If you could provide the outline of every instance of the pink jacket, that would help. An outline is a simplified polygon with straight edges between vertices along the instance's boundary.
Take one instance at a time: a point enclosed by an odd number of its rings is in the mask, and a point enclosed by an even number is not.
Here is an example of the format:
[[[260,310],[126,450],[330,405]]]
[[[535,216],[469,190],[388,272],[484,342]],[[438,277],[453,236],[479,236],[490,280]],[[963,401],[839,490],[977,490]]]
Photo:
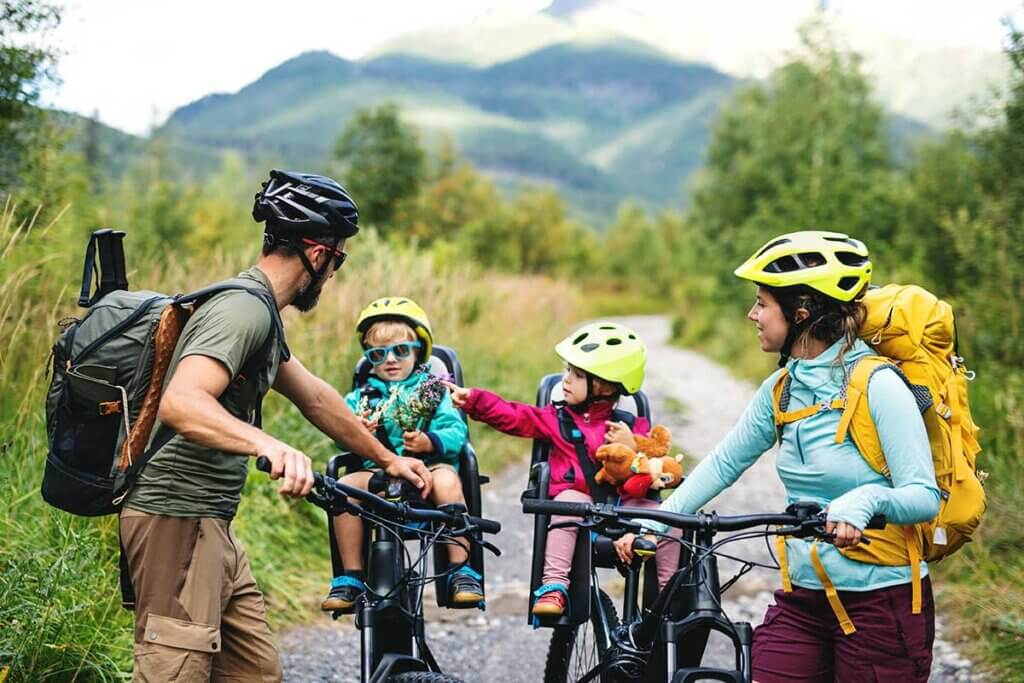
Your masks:
[[[552,444],[549,458],[551,477],[548,495],[552,497],[567,489],[575,489],[590,496],[585,475],[577,460],[575,449],[572,443],[561,437],[555,405],[549,405],[542,408],[517,402],[509,401],[489,391],[473,388],[463,408],[466,415],[475,420],[483,422],[504,433],[520,437],[545,440]],[[578,414],[572,410],[568,411],[577,427],[583,434],[589,456],[593,459],[597,470],[600,466],[594,458],[594,453],[603,444],[607,429],[606,421],[610,418],[613,406],[610,401],[593,402],[588,413]],[[648,421],[643,417],[637,418],[633,426],[633,432],[646,435],[650,428]]]

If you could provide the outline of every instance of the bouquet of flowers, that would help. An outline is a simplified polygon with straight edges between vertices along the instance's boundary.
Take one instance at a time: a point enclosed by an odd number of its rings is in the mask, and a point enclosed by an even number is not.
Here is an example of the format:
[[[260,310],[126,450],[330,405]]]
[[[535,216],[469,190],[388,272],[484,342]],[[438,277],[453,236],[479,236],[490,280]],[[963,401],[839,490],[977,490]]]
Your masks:
[[[422,420],[432,418],[446,391],[442,379],[426,371],[424,379],[418,384],[414,393],[396,406],[395,417],[404,432],[419,430]]]
[[[444,378],[432,375],[425,364],[416,369],[424,374],[424,378],[416,387],[412,393],[403,399],[397,386],[392,386],[388,397],[378,402],[375,408],[371,409],[368,397],[363,397],[357,408],[358,414],[365,415],[370,422],[378,422],[391,411],[402,430],[407,432],[418,430],[423,420],[428,419],[433,415],[447,390],[443,383]]]

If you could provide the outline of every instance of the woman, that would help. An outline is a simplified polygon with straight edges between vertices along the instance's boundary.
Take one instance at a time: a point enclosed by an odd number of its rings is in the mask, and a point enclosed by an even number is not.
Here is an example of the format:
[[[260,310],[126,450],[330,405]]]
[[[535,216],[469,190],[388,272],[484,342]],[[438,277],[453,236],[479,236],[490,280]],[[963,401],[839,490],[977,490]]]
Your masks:
[[[760,683],[807,681],[927,681],[934,633],[934,609],[926,565],[908,549],[903,565],[881,565],[855,558],[865,525],[874,514],[884,514],[890,525],[910,525],[935,518],[939,509],[939,497],[926,430],[913,395],[897,371],[884,369],[872,375],[868,385],[869,408],[891,473],[887,478],[870,467],[848,434],[842,444],[835,441],[841,411],[830,403],[841,396],[855,363],[875,353],[857,335],[865,314],[860,300],[870,281],[871,265],[865,245],[840,233],[805,231],[783,235],[765,245],[734,272],[757,285],[756,301],[747,316],[756,326],[762,351],[780,354],[780,365],[788,374],[788,411],[823,404],[826,409],[782,427],[777,469],[790,502],[811,500],[827,507],[827,529],[836,535],[832,545],[789,538],[782,547],[788,576],[754,635],[753,658],[754,679]],[[693,513],[738,479],[778,439],[773,398],[782,369],[763,382],[738,424],[660,507],[678,513]],[[620,558],[631,559],[631,534],[615,543]],[[829,583],[837,589],[838,601],[829,602]],[[648,527],[662,533],[667,527],[651,522]]]

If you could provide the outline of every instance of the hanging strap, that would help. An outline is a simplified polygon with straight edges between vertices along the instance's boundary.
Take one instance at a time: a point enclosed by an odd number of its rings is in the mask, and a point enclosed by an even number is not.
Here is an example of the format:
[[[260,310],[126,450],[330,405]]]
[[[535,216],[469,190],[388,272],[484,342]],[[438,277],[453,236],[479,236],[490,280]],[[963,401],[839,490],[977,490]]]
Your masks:
[[[128,287],[123,246],[124,231],[117,231],[107,228],[94,231],[90,238],[85,255],[81,289],[78,304],[82,307],[90,307],[108,293],[118,290],[126,290]],[[99,269],[96,263],[97,255],[99,259]],[[95,293],[91,292],[95,283]]]
[[[793,591],[792,583],[789,574],[787,550],[786,540],[784,536],[779,535],[775,537],[775,544],[780,573],[784,592],[789,593]]]
[[[904,525],[903,528],[907,546],[912,578],[912,614],[920,614],[922,607],[922,581],[920,564],[922,559],[914,525]]]
[[[829,578],[821,561],[817,549],[817,542],[813,542],[810,551],[810,557],[815,572],[825,591],[827,599],[839,623],[841,629],[845,635],[852,635],[856,630],[839,597],[836,588]]]

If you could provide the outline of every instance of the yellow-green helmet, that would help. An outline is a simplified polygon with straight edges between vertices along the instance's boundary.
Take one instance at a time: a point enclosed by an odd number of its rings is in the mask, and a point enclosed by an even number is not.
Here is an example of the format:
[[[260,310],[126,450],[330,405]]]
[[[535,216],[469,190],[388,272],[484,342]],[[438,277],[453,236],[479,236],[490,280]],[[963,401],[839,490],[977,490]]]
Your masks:
[[[782,235],[768,242],[733,272],[736,276],[770,287],[785,287],[804,284],[838,301],[849,302],[856,298],[870,281],[872,265],[865,244],[842,233],[822,231],[801,231]]]
[[[584,326],[555,346],[556,353],[566,362],[605,381],[622,385],[626,393],[632,394],[639,390],[643,382],[646,359],[646,348],[636,333],[623,325],[611,322],[597,322]]]
[[[424,310],[411,299],[403,297],[382,297],[368,304],[360,314],[356,324],[356,328],[361,344],[365,345],[364,338],[367,331],[374,323],[384,320],[396,320],[408,324],[422,344],[420,362],[430,358],[432,349],[432,333],[429,320]]]

